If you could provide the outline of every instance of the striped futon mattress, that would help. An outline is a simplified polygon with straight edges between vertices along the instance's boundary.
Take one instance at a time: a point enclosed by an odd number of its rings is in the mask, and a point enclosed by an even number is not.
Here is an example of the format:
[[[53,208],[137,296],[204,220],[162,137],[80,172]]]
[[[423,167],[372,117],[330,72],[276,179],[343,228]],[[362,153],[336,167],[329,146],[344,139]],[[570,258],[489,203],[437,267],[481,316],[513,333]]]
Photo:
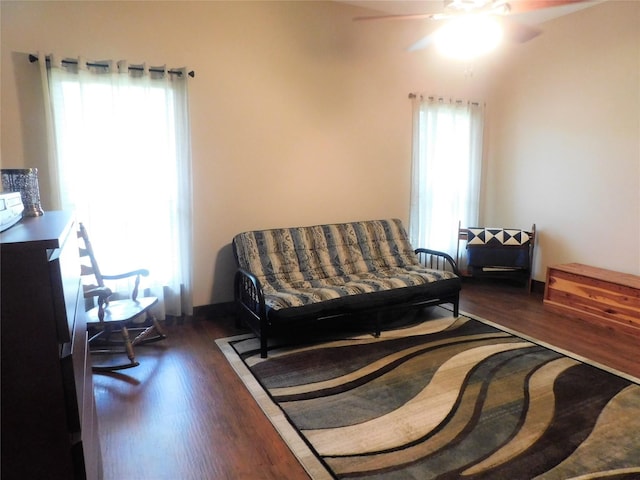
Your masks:
[[[460,290],[460,279],[452,272],[426,268],[418,261],[401,221],[390,219],[289,228],[251,231],[238,234],[233,238],[233,248],[239,268],[252,273],[259,281],[262,287],[268,318],[284,320],[307,315],[314,316],[383,306],[451,294]]]

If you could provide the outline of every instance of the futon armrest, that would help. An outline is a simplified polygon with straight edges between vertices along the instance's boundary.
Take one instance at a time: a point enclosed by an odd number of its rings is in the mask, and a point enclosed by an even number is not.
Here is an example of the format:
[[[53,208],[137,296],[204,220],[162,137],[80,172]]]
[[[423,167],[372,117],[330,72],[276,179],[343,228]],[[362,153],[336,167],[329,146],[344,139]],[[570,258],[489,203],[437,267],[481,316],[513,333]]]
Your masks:
[[[418,256],[422,264],[429,268],[440,270],[447,270],[447,265],[453,273],[459,276],[459,273],[456,261],[447,253],[435,250],[424,248],[418,248],[414,250]]]
[[[250,272],[240,267],[236,272],[234,279],[234,298],[238,306],[248,310],[258,317],[264,317],[265,309],[264,293],[260,281]]]

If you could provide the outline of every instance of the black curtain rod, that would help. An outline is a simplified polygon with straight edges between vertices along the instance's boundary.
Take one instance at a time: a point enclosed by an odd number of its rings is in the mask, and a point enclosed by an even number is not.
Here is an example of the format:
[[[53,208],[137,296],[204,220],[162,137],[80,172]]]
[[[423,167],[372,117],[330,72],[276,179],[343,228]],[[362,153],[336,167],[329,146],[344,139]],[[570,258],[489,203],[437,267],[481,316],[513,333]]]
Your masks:
[[[466,103],[477,106],[481,106],[479,102],[470,101],[466,101],[459,99],[454,100],[450,98],[448,99],[445,97],[427,96],[426,98],[430,100],[436,100],[443,101],[448,100],[453,103],[460,104]],[[422,94],[419,94],[411,92],[407,95],[409,99],[414,99],[420,97],[421,100],[425,98]]]
[[[92,67],[107,67],[107,64],[99,63],[95,63],[87,62],[87,66]],[[77,60],[72,60],[64,59],[60,62],[64,64],[76,65],[78,64]],[[37,55],[29,54],[29,61],[32,63],[39,61],[39,57]],[[181,76],[183,72],[179,70],[166,70],[167,73],[176,75]],[[140,71],[145,70],[141,67],[132,65],[128,67],[129,70]],[[149,71],[159,73],[164,73],[165,70],[151,67],[150,66]],[[190,77],[194,78],[196,73],[192,70],[187,73]],[[49,62],[48,57],[45,61]]]

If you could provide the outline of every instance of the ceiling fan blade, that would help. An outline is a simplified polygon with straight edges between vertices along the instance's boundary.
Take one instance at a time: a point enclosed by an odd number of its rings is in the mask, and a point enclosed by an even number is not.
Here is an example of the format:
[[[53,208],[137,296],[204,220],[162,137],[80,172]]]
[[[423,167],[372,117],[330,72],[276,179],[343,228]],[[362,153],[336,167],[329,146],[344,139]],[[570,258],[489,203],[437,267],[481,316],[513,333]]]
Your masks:
[[[413,44],[406,50],[410,52],[421,50],[426,48],[432,44],[433,40],[433,35],[431,34],[424,37]]]
[[[367,21],[390,20],[409,20],[428,19],[437,20],[450,17],[446,14],[437,13],[429,14],[425,13],[423,14],[413,14],[391,15],[367,16],[354,17],[352,20],[355,21]]]
[[[601,0],[495,0],[494,3],[488,2],[488,6],[476,9],[476,11],[486,10],[491,10],[495,11],[506,6],[508,9],[508,14],[515,14],[556,7],[564,6],[572,4],[603,1]],[[456,13],[417,13],[413,14],[395,14],[371,16],[364,16],[354,17],[353,21],[403,20],[413,20],[426,19],[439,20],[454,17]]]
[[[509,14],[515,14],[550,8],[585,2],[590,0],[508,0],[509,10]]]
[[[486,4],[480,4],[472,13],[487,14],[500,19],[503,27],[504,40],[514,43],[525,43],[540,35],[543,31],[529,22],[521,23],[519,18],[508,18],[513,15],[524,18],[528,12],[549,9],[582,3],[587,4],[596,4],[604,0],[486,0]],[[354,17],[352,21],[399,20],[417,20],[421,19],[440,20],[459,17],[465,13],[430,13],[368,16]],[[411,45],[407,50],[412,52],[429,47],[434,41],[434,34],[432,33]],[[537,24],[545,20],[538,19]]]
[[[504,17],[496,17],[500,22],[503,29],[503,37],[505,41],[513,43],[524,43],[536,37],[542,33],[542,29],[532,26],[523,24]],[[407,50],[412,52],[424,49],[430,46],[434,43],[437,30],[422,38],[410,46]]]

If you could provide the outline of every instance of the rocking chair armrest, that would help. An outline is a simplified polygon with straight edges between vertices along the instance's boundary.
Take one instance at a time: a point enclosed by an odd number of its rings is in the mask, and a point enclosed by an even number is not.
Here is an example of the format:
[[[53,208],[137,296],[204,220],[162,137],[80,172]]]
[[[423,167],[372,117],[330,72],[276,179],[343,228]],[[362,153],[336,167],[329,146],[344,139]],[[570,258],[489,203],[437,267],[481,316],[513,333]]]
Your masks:
[[[84,292],[84,298],[90,298],[97,297],[104,300],[111,296],[113,292],[109,288],[105,287],[95,287]]]
[[[131,277],[135,277],[134,286],[130,296],[131,300],[136,301],[137,299],[140,281],[140,276],[149,276],[149,270],[145,269],[140,269],[116,275],[102,275],[102,280],[114,280],[123,279]]]
[[[149,275],[149,270],[145,269],[139,269],[128,272],[115,275],[102,275],[103,279],[108,280],[114,280],[127,278],[135,276],[143,276],[145,277]]]
[[[105,287],[96,287],[87,290],[83,293],[85,298],[98,297],[97,301],[98,309],[98,318],[101,323],[103,322],[105,315],[105,306],[108,306],[109,298],[112,294],[112,292],[109,288]]]

